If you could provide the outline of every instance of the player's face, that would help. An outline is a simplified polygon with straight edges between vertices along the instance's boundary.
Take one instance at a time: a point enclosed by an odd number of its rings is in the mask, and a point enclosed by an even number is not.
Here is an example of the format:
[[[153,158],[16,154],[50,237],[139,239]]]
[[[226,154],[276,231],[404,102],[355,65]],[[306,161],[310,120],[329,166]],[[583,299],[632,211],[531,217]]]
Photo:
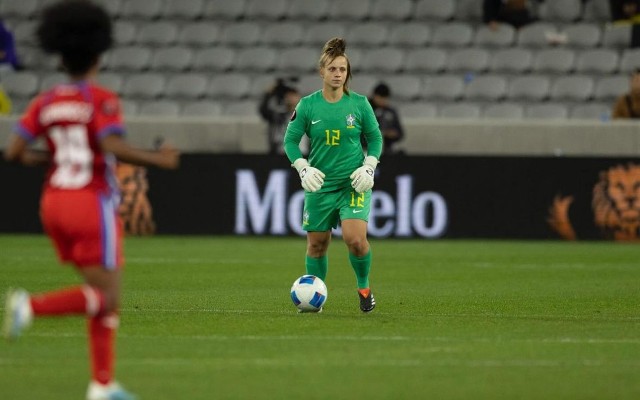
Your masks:
[[[323,67],[321,74],[323,78],[323,82],[325,87],[330,87],[334,89],[342,88],[347,78],[348,70],[348,64],[347,59],[343,56],[339,56]]]

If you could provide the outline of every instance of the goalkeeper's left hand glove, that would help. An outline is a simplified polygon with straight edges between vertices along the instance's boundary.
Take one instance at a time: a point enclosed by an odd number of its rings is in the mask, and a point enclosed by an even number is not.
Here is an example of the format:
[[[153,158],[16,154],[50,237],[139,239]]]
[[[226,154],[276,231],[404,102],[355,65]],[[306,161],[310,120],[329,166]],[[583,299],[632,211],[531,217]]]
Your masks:
[[[362,193],[367,191],[371,189],[374,185],[374,172],[377,166],[378,162],[377,158],[373,156],[367,156],[364,161],[363,166],[360,167],[353,172],[350,177],[352,180],[351,185],[358,193]]]

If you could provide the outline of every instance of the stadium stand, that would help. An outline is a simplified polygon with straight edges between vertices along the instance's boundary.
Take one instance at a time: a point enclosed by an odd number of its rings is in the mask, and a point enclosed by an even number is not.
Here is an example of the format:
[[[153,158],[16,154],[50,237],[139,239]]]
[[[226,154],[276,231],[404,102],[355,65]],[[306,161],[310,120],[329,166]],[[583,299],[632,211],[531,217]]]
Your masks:
[[[269,84],[280,76],[298,76],[298,89],[305,95],[320,88],[321,82],[316,70],[321,47],[331,36],[345,36],[354,75],[352,89],[367,96],[375,83],[383,80],[391,86],[396,102],[404,117],[457,118],[478,116],[484,118],[603,118],[605,106],[628,89],[628,72],[640,66],[640,50],[630,48],[631,28],[627,25],[611,24],[608,0],[547,0],[539,6],[538,21],[517,30],[506,24],[493,31],[482,22],[482,9],[480,0],[438,0],[435,8],[433,0],[233,0],[148,0],[142,1],[98,0],[114,18],[115,48],[105,55],[99,82],[121,94],[126,115],[157,112],[165,108],[170,115],[218,115],[225,114],[257,116],[257,103]],[[15,103],[13,113],[20,113],[34,91],[55,84],[60,75],[58,61],[37,49],[34,33],[35,17],[49,0],[0,1],[0,14],[14,33],[26,71],[3,73],[1,82]]]

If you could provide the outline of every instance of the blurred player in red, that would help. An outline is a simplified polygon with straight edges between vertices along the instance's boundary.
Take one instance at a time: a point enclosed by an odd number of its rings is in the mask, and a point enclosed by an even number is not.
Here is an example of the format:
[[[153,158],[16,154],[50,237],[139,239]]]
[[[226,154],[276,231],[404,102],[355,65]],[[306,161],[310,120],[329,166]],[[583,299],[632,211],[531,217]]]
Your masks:
[[[93,376],[87,391],[87,400],[119,399],[126,400],[135,398],[114,380],[114,345],[118,319],[123,260],[122,247],[122,224],[117,215],[118,194],[114,171],[116,159],[131,163],[171,169],[178,167],[179,153],[173,148],[163,147],[157,151],[146,151],[133,148],[123,140],[124,128],[117,95],[93,83],[99,68],[100,55],[112,45],[111,21],[104,10],[88,1],[70,0],[54,4],[44,10],[36,33],[43,51],[59,55],[70,81],[42,93],[33,100],[19,121],[5,151],[6,160],[32,165],[40,163],[50,163],[41,200],[41,217],[45,231],[50,236],[61,262],[73,264],[84,281],[82,285],[45,293],[31,295],[22,289],[10,290],[7,295],[3,331],[8,340],[17,338],[36,316],[84,315],[88,320],[89,351]],[[48,151],[38,153],[27,146],[38,138],[45,138]]]

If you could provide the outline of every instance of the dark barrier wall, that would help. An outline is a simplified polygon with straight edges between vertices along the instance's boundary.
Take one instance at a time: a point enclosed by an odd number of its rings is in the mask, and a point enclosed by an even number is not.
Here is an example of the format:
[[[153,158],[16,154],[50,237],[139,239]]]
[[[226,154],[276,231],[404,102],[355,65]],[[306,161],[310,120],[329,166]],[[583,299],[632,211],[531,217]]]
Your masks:
[[[632,240],[637,238],[640,224],[640,165],[629,159],[605,158],[479,157],[448,156],[410,157],[385,157],[377,172],[369,231],[371,237],[478,238],[522,238],[611,239]],[[150,169],[148,175],[150,188],[148,194],[152,205],[158,233],[177,234],[201,234],[278,235],[301,234],[300,223],[303,196],[297,175],[284,157],[237,155],[188,154],[184,156],[180,170],[168,172]],[[40,230],[37,218],[37,199],[42,171],[0,164],[0,177],[4,183],[2,206],[4,216],[0,222],[2,232],[31,232]]]

